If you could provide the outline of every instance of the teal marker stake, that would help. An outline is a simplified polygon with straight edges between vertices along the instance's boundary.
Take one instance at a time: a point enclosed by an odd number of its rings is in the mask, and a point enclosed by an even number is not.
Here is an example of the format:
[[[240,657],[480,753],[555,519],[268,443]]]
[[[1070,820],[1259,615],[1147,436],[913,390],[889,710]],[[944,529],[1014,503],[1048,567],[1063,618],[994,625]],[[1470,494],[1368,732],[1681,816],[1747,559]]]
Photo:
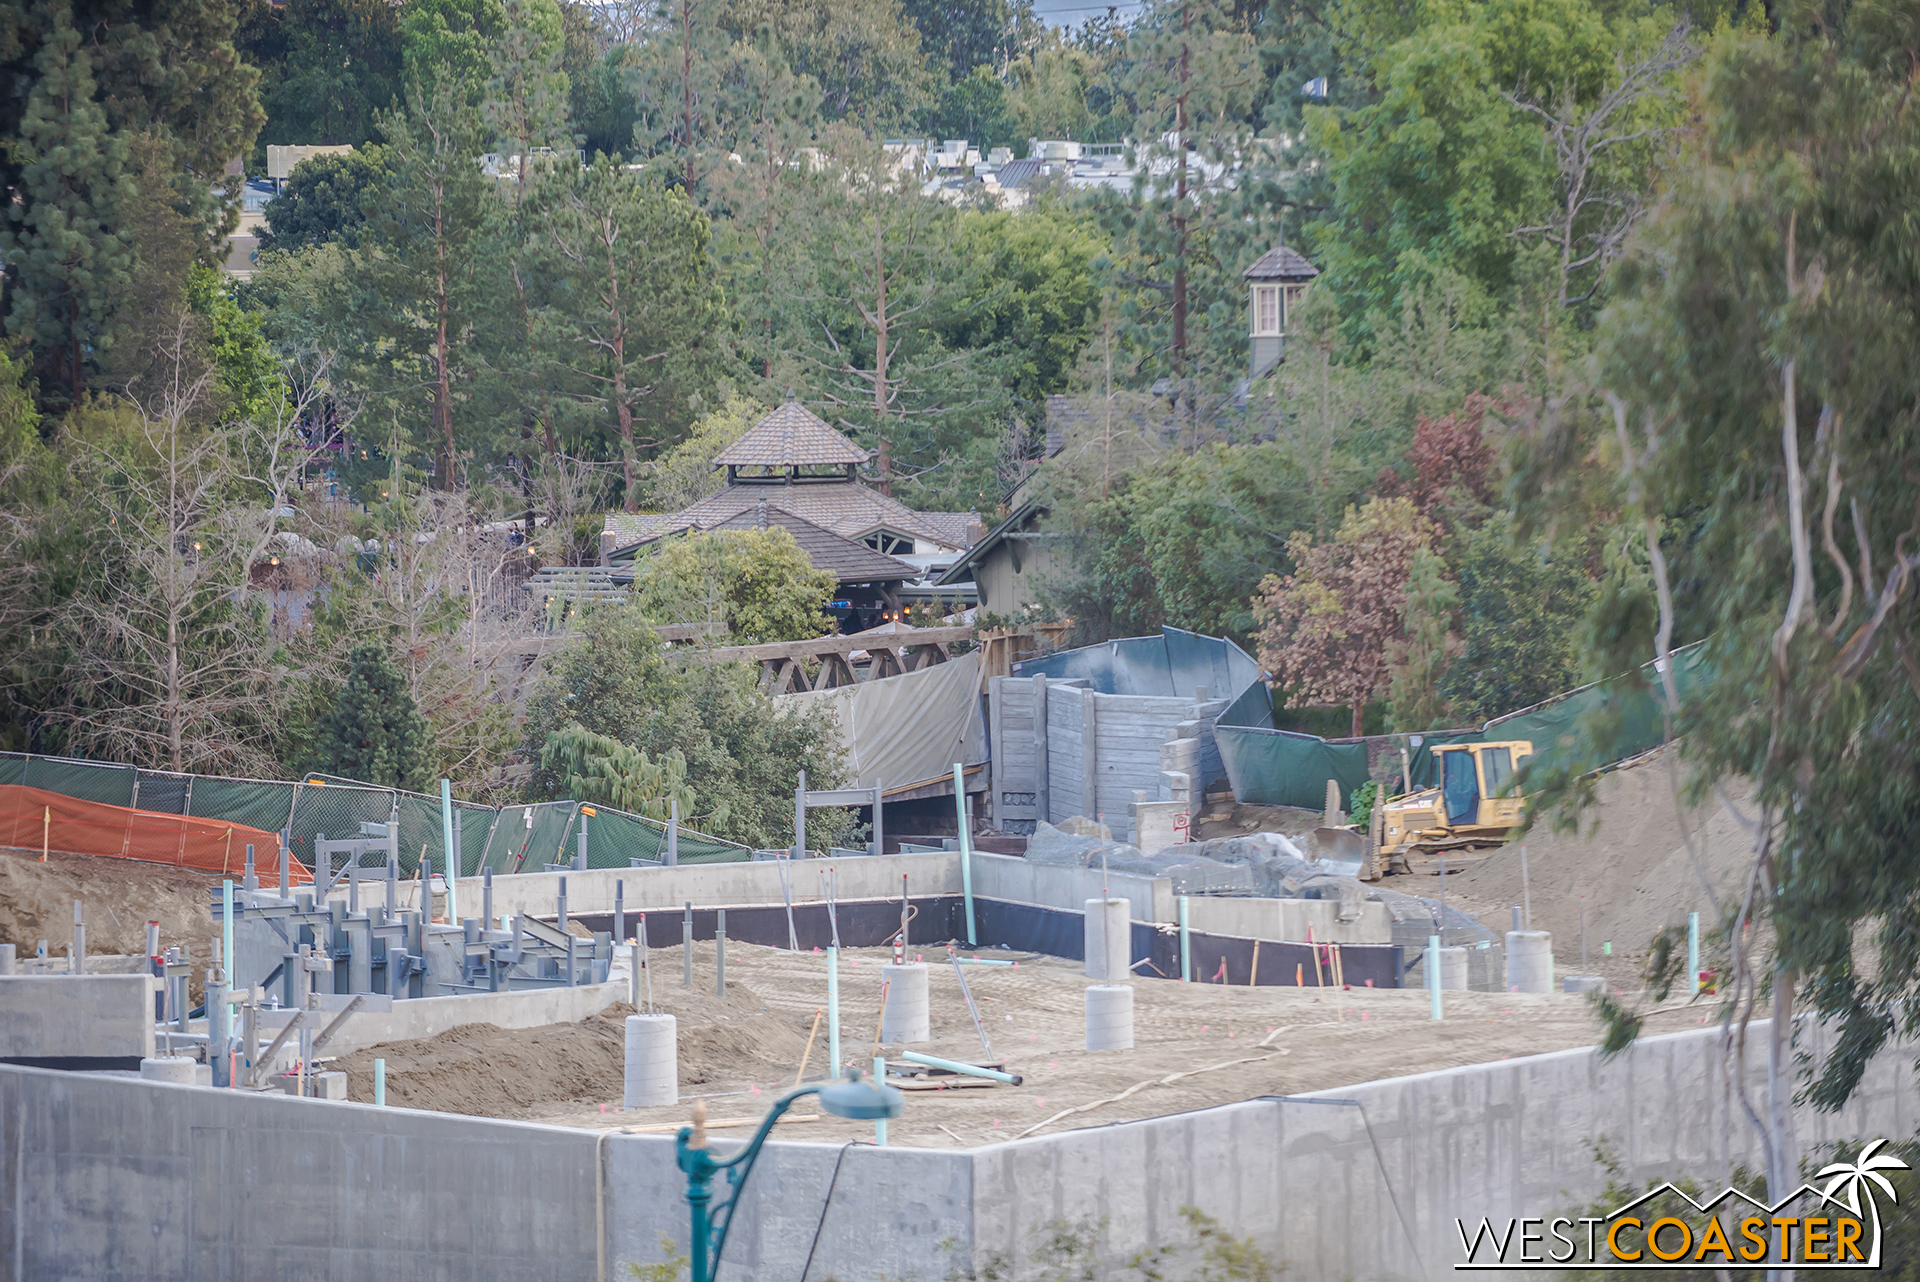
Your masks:
[[[386,1067],[384,1058],[376,1058],[374,1062],[374,1104],[378,1107],[384,1107],[386,1103]]]
[[[886,1068],[886,1059],[882,1056],[876,1056],[873,1061],[874,1082],[879,1086],[885,1086]],[[876,1146],[887,1147],[887,1119],[883,1116],[875,1120]]]
[[[971,839],[969,818],[961,763],[955,762],[953,768],[960,845],[962,884],[964,903],[967,947],[978,947],[971,875]]]
[[[454,817],[449,780],[443,778],[440,782],[445,857],[444,862],[444,874],[447,896],[447,921],[457,925],[460,920],[457,908],[456,885],[459,871],[455,861]],[[431,916],[429,903],[427,916]]]
[[[837,947],[830,945],[827,949],[828,982],[827,1017],[829,1029],[830,1078],[837,1082],[841,1075],[840,1025],[838,1017],[839,997],[838,986]]]
[[[1699,913],[1690,911],[1688,918],[1688,972],[1690,997],[1698,995],[1700,986],[1699,981]]]
[[[1439,935],[1430,935],[1427,957],[1427,976],[1431,1002],[1431,1018],[1435,1021],[1442,1021],[1442,1003],[1440,941]]]
[[[1189,897],[1181,896],[1178,901],[1178,912],[1181,978],[1182,982],[1191,982],[1191,968],[1189,922]]]

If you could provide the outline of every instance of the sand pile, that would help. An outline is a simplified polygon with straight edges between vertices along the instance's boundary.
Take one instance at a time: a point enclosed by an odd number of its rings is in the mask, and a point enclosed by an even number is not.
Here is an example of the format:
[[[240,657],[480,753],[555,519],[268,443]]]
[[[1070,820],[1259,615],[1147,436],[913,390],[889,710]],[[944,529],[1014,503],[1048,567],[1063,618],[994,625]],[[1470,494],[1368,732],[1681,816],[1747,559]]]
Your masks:
[[[330,1065],[348,1073],[350,1099],[372,1102],[374,1058],[386,1060],[388,1104],[444,1112],[515,1118],[543,1115],[570,1103],[617,1101],[623,1094],[624,1020],[636,1010],[621,1002],[579,1023],[511,1031],[484,1024],[463,1025],[431,1039],[390,1043],[358,1051]],[[657,992],[656,1011],[677,1015],[682,1088],[694,1091],[715,1080],[790,1078],[803,1052],[812,1015],[774,1014],[748,986],[730,983],[725,1000],[710,994],[688,995],[675,978],[669,991]],[[824,1034],[815,1057],[825,1063]]]
[[[89,954],[143,954],[148,920],[159,920],[162,946],[185,945],[197,963],[190,980],[195,994],[203,987],[203,970],[210,961],[209,942],[219,933],[211,915],[211,890],[219,881],[196,872],[143,861],[83,855],[54,855],[43,865],[36,854],[0,850],[0,943],[14,943],[19,957],[30,957],[42,937],[48,941],[50,955],[64,959],[71,944],[74,901],[84,902]]]
[[[1572,971],[1579,963],[1581,910],[1585,904],[1591,970],[1623,984],[1639,974],[1651,938],[1665,926],[1685,924],[1688,911],[1700,911],[1704,930],[1716,923],[1713,903],[1694,864],[1726,905],[1737,902],[1751,868],[1751,838],[1717,800],[1685,811],[1676,804],[1669,759],[1663,754],[1602,776],[1597,782],[1597,806],[1583,817],[1580,833],[1552,833],[1545,817],[1522,842],[1510,843],[1470,869],[1447,877],[1448,903],[1474,913],[1488,928],[1502,933],[1510,926],[1510,907],[1523,901],[1520,848],[1525,845],[1533,927],[1551,931],[1562,971]],[[1738,780],[1728,786],[1728,797],[1747,814],[1749,789]],[[1429,877],[1395,877],[1384,883],[1403,890],[1410,881],[1438,882]],[[1602,942],[1612,941],[1613,957],[1602,957]]]

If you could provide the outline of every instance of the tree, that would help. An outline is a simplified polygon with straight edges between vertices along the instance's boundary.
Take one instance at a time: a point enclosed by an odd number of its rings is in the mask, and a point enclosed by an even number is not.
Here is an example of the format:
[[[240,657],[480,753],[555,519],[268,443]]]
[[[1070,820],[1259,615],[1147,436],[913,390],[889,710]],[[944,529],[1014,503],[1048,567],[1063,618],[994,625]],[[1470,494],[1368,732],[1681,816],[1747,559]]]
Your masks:
[[[267,119],[260,133],[261,144],[363,145],[375,137],[378,114],[393,110],[402,98],[403,74],[402,7],[379,0],[288,0],[283,5],[264,0],[247,0],[235,41],[248,61],[263,72],[261,98]]]
[[[28,337],[63,381],[74,404],[84,397],[87,369],[85,352],[111,350],[115,291],[131,282],[136,256],[124,224],[137,192],[128,165],[128,139],[109,129],[106,111],[97,103],[92,54],[82,48],[81,36],[59,11],[34,65],[37,75],[16,135],[13,190],[21,197],[10,204],[1,252],[10,266],[8,332]]]
[[[1840,1109],[1889,1040],[1913,1035],[1920,962],[1911,946],[1920,864],[1905,836],[1920,817],[1920,682],[1913,659],[1916,486],[1911,466],[1916,395],[1908,371],[1917,333],[1916,231],[1891,176],[1908,170],[1920,148],[1909,106],[1910,15],[1866,6],[1824,13],[1792,5],[1776,34],[1731,32],[1717,41],[1700,74],[1697,131],[1686,137],[1661,200],[1614,271],[1616,300],[1604,318],[1595,377],[1610,402],[1568,402],[1533,426],[1539,478],[1571,483],[1595,448],[1621,460],[1612,497],[1663,555],[1648,560],[1658,606],[1641,617],[1651,625],[1604,659],[1661,660],[1655,683],[1683,738],[1695,797],[1736,775],[1751,781],[1752,803],[1735,811],[1753,841],[1751,862],[1718,907],[1727,965],[1719,1009],[1737,1082],[1743,1082],[1749,1020],[1770,1014],[1765,1097],[1734,1086],[1735,1099],[1761,1138],[1770,1198],[1800,1184],[1793,1014],[1802,1005],[1837,1024],[1833,1054],[1811,1071],[1805,1094],[1820,1109]],[[1680,703],[1668,646],[1680,610],[1712,623],[1695,680]],[[1652,995],[1683,979],[1679,949],[1657,953]],[[1627,1003],[1613,1003],[1611,1046],[1625,1045],[1639,1025]],[[1563,485],[1544,484],[1528,496],[1541,517],[1568,499]]]
[[[296,252],[317,244],[336,243],[348,249],[359,248],[368,221],[367,206],[376,206],[396,177],[390,152],[377,143],[344,155],[316,155],[296,166],[277,196],[264,211],[268,232],[262,239],[262,249]]]
[[[574,725],[642,752],[653,763],[667,762],[676,751],[686,763],[685,786],[694,792],[700,809],[682,812],[681,820],[716,835],[762,847],[791,840],[793,790],[802,769],[813,786],[833,787],[845,778],[837,731],[824,708],[785,712],[759,691],[753,665],[667,661],[651,622],[632,604],[591,607],[567,645],[552,658],[527,704],[526,755],[538,763],[551,735]],[[568,795],[555,772],[542,763],[535,768],[527,795],[538,798]]]
[[[456,100],[470,107],[479,105],[493,71],[490,52],[506,33],[507,17],[501,0],[412,0],[401,8],[403,72],[409,98],[415,96],[415,85],[430,99],[443,88]]]
[[[562,15],[552,0],[501,0],[504,31],[488,52],[493,77],[487,82],[483,114],[497,152],[518,157],[516,185],[521,192],[526,188],[533,153],[540,148],[572,152],[572,141],[568,128],[569,84],[562,66],[565,52],[565,30]]]
[[[1419,415],[1405,461],[1411,478],[1404,481],[1397,471],[1382,470],[1376,489],[1384,498],[1404,494],[1411,498],[1422,515],[1446,529],[1458,525],[1477,526],[1495,501],[1498,478],[1494,455],[1482,427],[1488,413],[1503,408],[1492,398],[1477,392],[1471,393],[1461,411],[1438,417]],[[1448,513],[1458,513],[1449,522]]]
[[[483,224],[486,179],[476,163],[480,120],[451,80],[444,78],[410,89],[408,109],[385,120],[393,178],[370,211],[372,247],[365,257],[364,288],[372,294],[357,311],[370,337],[382,345],[364,356],[371,365],[391,369],[396,356],[406,364],[396,371],[403,386],[426,387],[431,419],[428,438],[438,455],[437,483],[448,490],[457,486],[461,451],[455,424],[455,387],[473,358],[466,345],[476,301],[471,262]],[[403,394],[395,399],[411,414],[419,397]]]
[[[832,572],[815,570],[789,531],[777,526],[771,528],[693,533],[667,540],[635,567],[634,595],[648,617],[665,624],[721,623],[737,645],[812,639],[830,633],[835,625],[824,609],[838,583]]]
[[[1581,651],[1582,623],[1596,594],[1578,545],[1557,548],[1546,538],[1516,538],[1511,517],[1499,513],[1474,530],[1456,533],[1448,545],[1448,561],[1458,581],[1460,649],[1440,682],[1440,691],[1460,719],[1470,724],[1529,707],[1579,683],[1588,675]]]
[[[95,404],[71,426],[82,446],[75,461],[88,505],[107,519],[95,522],[93,556],[99,566],[57,609],[53,626],[69,656],[60,702],[47,710],[75,747],[89,755],[177,771],[257,773],[271,768],[283,691],[272,678],[273,650],[265,610],[251,575],[272,549],[298,466],[293,424],[306,405],[279,399],[273,417],[247,421],[213,413],[220,368],[199,358],[202,322],[182,315],[167,351],[174,377],[155,380],[143,399]]]
[[[1388,648],[1403,631],[1406,598],[1416,552],[1430,545],[1430,527],[1407,499],[1373,499],[1362,508],[1350,508],[1334,538],[1316,545],[1304,531],[1294,534],[1288,544],[1295,571],[1284,578],[1272,574],[1262,581],[1252,609],[1260,630],[1259,663],[1273,674],[1270,683],[1286,692],[1287,707],[1346,704],[1352,711],[1352,735],[1362,735],[1364,706],[1380,691],[1388,675]]]
[[[687,762],[679,752],[670,750],[660,762],[653,761],[644,751],[586,729],[576,722],[549,733],[540,755],[541,768],[552,773],[568,796],[585,802],[598,803],[665,821],[674,813],[671,803],[678,801],[678,813],[689,815],[700,813],[696,794],[685,785]]]
[[[137,138],[150,155],[145,167],[164,177],[168,201],[199,236],[202,260],[211,262],[218,242],[239,217],[221,175],[228,161],[247,152],[263,118],[255,96],[256,73],[240,60],[232,44],[233,12],[225,0],[93,0],[77,5],[60,0],[35,0],[9,7],[0,73],[12,88],[0,107],[0,183],[10,194],[7,236],[0,241],[10,295],[7,330],[30,340],[43,372],[56,375],[75,399],[93,354],[104,354],[113,345],[116,292],[137,267],[128,224],[139,212],[125,180]]]
[[[1425,547],[1416,548],[1409,575],[1404,616],[1404,638],[1389,645],[1388,729],[1394,732],[1427,730],[1445,726],[1452,714],[1440,688],[1443,672],[1460,643],[1450,630],[1452,614],[1459,602],[1459,589],[1445,578],[1445,563],[1439,555]]]
[[[603,158],[577,176],[566,174],[543,190],[539,216],[546,227],[536,268],[548,279],[553,305],[538,317],[542,347],[564,379],[572,402],[616,429],[626,510],[638,508],[640,448],[655,448],[678,437],[703,402],[719,355],[715,340],[722,323],[720,299],[707,258],[708,224],[682,191],[668,191],[655,179],[638,176]]]
[[[354,648],[349,660],[349,673],[333,711],[321,720],[318,728],[313,770],[385,787],[424,792],[429,784],[429,733],[402,676],[380,644],[367,644]]]
[[[831,136],[827,163],[840,171],[842,183],[812,183],[807,191],[817,203],[795,222],[805,237],[811,277],[802,306],[807,360],[814,368],[818,396],[841,423],[874,441],[876,488],[892,494],[902,462],[909,478],[949,461],[982,420],[993,421],[1004,409],[995,365],[1001,354],[992,348],[951,348],[942,339],[942,329],[964,329],[968,313],[967,280],[949,252],[956,214],[948,205],[923,195],[884,144],[842,126]]]
[[[899,0],[845,0],[839,3],[789,3],[784,0],[731,0],[720,22],[735,40],[751,40],[764,32],[777,43],[793,73],[808,78],[819,92],[818,112],[830,120],[851,119],[879,132],[894,129],[916,117],[938,86],[922,52],[920,36]]]
[[[1431,283],[1441,269],[1456,272],[1496,296],[1517,284],[1517,255],[1529,237],[1515,237],[1516,228],[1542,224],[1556,200],[1554,154],[1534,116],[1505,95],[1545,88],[1570,118],[1587,118],[1619,79],[1619,65],[1640,65],[1643,50],[1656,48],[1672,26],[1651,9],[1615,10],[1583,0],[1499,0],[1448,11],[1372,6],[1345,8],[1334,18],[1346,46],[1362,52],[1352,72],[1365,94],[1304,113],[1308,142],[1324,158],[1326,215],[1309,233],[1325,277],[1319,286],[1337,293],[1351,335],[1364,340],[1377,320],[1391,323],[1407,293]],[[1629,98],[1638,104],[1644,87],[1637,83]]]
[[[661,455],[652,465],[646,487],[650,509],[662,512],[678,512],[725,487],[724,474],[713,464],[716,456],[753,427],[768,412],[760,403],[735,397],[698,419],[686,439]]]
[[[1190,425],[1199,410],[1192,378],[1224,386],[1243,375],[1246,343],[1241,272],[1273,244],[1275,203],[1261,176],[1266,164],[1254,142],[1253,103],[1262,84],[1255,42],[1242,15],[1217,0],[1156,0],[1127,31],[1127,98],[1133,106],[1130,153],[1136,173],[1130,194],[1107,193],[1099,202],[1103,227],[1115,243],[1113,286],[1122,292],[1123,341],[1147,356],[1143,374],[1171,377]]]

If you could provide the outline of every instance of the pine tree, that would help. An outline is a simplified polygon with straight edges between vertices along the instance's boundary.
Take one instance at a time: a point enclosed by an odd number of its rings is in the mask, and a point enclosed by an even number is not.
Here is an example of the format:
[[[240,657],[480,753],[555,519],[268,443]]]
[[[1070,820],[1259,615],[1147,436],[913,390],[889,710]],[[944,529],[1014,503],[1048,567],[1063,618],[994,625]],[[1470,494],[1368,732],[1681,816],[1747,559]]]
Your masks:
[[[356,647],[349,656],[350,673],[334,710],[322,718],[316,730],[315,753],[317,771],[382,786],[424,790],[429,776],[429,732],[403,677],[381,646],[369,644]]]
[[[0,253],[13,268],[12,301],[6,322],[10,334],[27,333],[77,403],[85,389],[85,353],[102,351],[110,345],[113,291],[131,282],[135,251],[121,224],[136,198],[125,136],[111,132],[104,109],[96,101],[91,59],[64,13],[60,13],[35,62],[39,77],[30,94],[14,151],[21,163],[19,197],[9,208],[7,225],[0,237]]]

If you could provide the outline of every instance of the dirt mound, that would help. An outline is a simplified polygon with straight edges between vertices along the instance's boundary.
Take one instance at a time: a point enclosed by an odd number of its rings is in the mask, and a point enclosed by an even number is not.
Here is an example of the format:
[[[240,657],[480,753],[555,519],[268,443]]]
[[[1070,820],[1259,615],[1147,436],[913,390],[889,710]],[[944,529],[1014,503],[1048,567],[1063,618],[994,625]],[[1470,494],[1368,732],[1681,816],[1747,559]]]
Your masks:
[[[1583,818],[1580,833],[1551,833],[1544,819],[1523,841],[1507,845],[1473,867],[1447,877],[1448,904],[1468,910],[1496,933],[1510,929],[1510,906],[1523,902],[1521,850],[1524,845],[1534,928],[1550,931],[1561,971],[1571,973],[1580,961],[1581,908],[1585,904],[1590,970],[1620,981],[1638,973],[1652,937],[1667,925],[1684,925],[1689,911],[1700,911],[1704,929],[1715,922],[1712,900],[1702,881],[1711,885],[1723,904],[1737,901],[1751,866],[1751,839],[1717,800],[1684,811],[1676,803],[1670,760],[1663,754],[1602,776],[1597,783],[1597,806]],[[1737,780],[1726,788],[1730,798],[1745,814],[1749,788]],[[1437,883],[1437,877],[1396,877],[1389,883],[1397,890],[1414,881]],[[1602,957],[1602,943],[1613,943],[1612,957]],[[1414,893],[1436,894],[1430,886]]]
[[[515,1031],[484,1024],[462,1025],[430,1039],[388,1043],[354,1052],[329,1066],[348,1073],[349,1098],[364,1103],[373,1100],[373,1060],[386,1060],[388,1103],[396,1106],[472,1115],[514,1118],[545,1115],[560,1105],[621,1099],[624,1089],[624,1020],[636,1010],[620,1002],[583,1021]],[[750,988],[731,984],[725,1000],[708,995],[689,1001],[675,984],[673,998],[656,1003],[656,1010],[677,1016],[680,1081],[684,1090],[718,1080],[755,1079],[769,1084],[792,1074],[805,1049],[810,1019],[770,1012]],[[824,1031],[813,1059],[825,1064]]]
[[[71,944],[74,901],[83,901],[89,954],[141,954],[145,952],[146,922],[158,920],[162,946],[184,944],[197,963],[191,980],[194,993],[201,991],[204,966],[210,962],[209,941],[219,933],[211,915],[210,889],[219,882],[198,872],[135,860],[82,855],[54,855],[43,865],[35,854],[0,849],[0,943],[14,943],[20,957],[32,956],[40,938],[48,940],[50,956],[65,957]]]

